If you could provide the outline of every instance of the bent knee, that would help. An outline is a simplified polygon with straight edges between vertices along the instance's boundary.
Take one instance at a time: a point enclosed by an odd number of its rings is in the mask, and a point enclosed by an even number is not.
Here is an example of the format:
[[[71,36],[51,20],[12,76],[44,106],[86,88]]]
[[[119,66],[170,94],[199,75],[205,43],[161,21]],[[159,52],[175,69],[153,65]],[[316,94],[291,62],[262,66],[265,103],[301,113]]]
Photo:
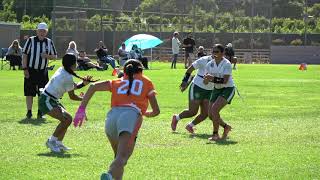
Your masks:
[[[65,125],[70,126],[70,125],[72,122],[72,116],[69,114],[65,113],[64,116],[64,121],[63,121]]]

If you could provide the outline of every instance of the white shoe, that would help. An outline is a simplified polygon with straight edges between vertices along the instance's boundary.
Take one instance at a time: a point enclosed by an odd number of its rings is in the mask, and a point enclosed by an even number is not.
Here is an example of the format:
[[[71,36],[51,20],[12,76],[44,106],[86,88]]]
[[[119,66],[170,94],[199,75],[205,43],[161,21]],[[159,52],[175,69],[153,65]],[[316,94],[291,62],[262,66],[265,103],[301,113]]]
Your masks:
[[[73,149],[71,148],[70,148],[61,143],[62,144],[58,144],[59,149],[63,151],[67,151]]]
[[[46,143],[46,145],[49,149],[50,148],[51,151],[55,153],[60,153],[61,151],[56,141],[51,141],[48,139]]]

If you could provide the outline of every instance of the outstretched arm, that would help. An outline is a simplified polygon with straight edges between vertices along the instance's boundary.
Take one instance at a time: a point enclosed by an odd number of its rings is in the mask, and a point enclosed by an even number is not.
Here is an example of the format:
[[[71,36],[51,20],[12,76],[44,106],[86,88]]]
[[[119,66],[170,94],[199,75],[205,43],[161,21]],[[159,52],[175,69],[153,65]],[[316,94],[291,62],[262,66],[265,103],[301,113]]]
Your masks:
[[[82,99],[81,105],[79,107],[75,115],[74,122],[74,127],[81,126],[84,121],[85,118],[86,120],[86,107],[89,101],[93,95],[96,91],[107,91],[111,89],[110,81],[101,81],[103,82],[98,82],[90,85],[89,89],[87,91]]]
[[[100,81],[102,82],[98,82],[91,84],[84,96],[83,98],[80,106],[82,106],[86,107],[91,98],[97,90],[98,91],[110,91],[111,89],[111,85],[110,81]]]
[[[195,69],[192,64],[191,67],[190,65],[186,72],[183,79],[182,78],[182,83],[180,85],[180,90],[183,92],[188,86],[188,82],[191,75],[191,74]]]

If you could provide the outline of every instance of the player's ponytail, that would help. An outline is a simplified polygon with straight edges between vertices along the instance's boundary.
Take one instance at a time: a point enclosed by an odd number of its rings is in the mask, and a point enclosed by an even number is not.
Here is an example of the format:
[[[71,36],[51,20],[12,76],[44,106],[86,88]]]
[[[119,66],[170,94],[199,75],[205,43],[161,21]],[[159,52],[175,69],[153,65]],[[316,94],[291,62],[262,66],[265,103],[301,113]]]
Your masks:
[[[127,95],[130,95],[130,91],[132,86],[133,78],[133,74],[134,76],[133,71],[133,65],[132,64],[128,64],[130,65],[126,66],[126,74],[128,75],[129,81],[129,87],[127,91]]]
[[[76,64],[76,56],[70,53],[64,55],[62,60],[62,64],[65,70],[70,74],[84,81],[95,82],[97,81],[88,80],[84,78],[79,76],[73,71],[71,67]]]
[[[129,87],[127,93],[127,95],[130,95],[130,93],[132,85],[134,78],[134,74],[137,74],[142,72],[143,70],[143,66],[140,61],[133,59],[131,59],[127,61],[124,66],[124,73],[128,76],[129,82]]]

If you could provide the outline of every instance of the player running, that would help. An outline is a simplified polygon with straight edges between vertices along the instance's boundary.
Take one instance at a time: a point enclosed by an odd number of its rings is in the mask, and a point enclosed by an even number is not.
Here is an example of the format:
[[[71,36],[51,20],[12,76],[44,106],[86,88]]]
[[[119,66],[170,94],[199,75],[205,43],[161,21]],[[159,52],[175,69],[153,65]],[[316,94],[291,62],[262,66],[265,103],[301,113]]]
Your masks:
[[[133,151],[135,144],[135,140],[142,122],[142,116],[149,117],[156,117],[160,112],[156,97],[156,93],[152,81],[142,74],[143,68],[142,64],[139,61],[131,59],[126,62],[124,66],[124,77],[120,79],[98,82],[91,85],[86,93],[76,114],[74,121],[75,126],[81,125],[81,124],[85,117],[85,110],[88,103],[91,98],[96,91],[111,91],[111,109],[108,113],[106,118],[105,131],[114,152],[115,158],[109,168],[108,172],[102,173],[101,179],[122,179],[124,168]],[[147,111],[148,103],[151,104],[152,111]]]

